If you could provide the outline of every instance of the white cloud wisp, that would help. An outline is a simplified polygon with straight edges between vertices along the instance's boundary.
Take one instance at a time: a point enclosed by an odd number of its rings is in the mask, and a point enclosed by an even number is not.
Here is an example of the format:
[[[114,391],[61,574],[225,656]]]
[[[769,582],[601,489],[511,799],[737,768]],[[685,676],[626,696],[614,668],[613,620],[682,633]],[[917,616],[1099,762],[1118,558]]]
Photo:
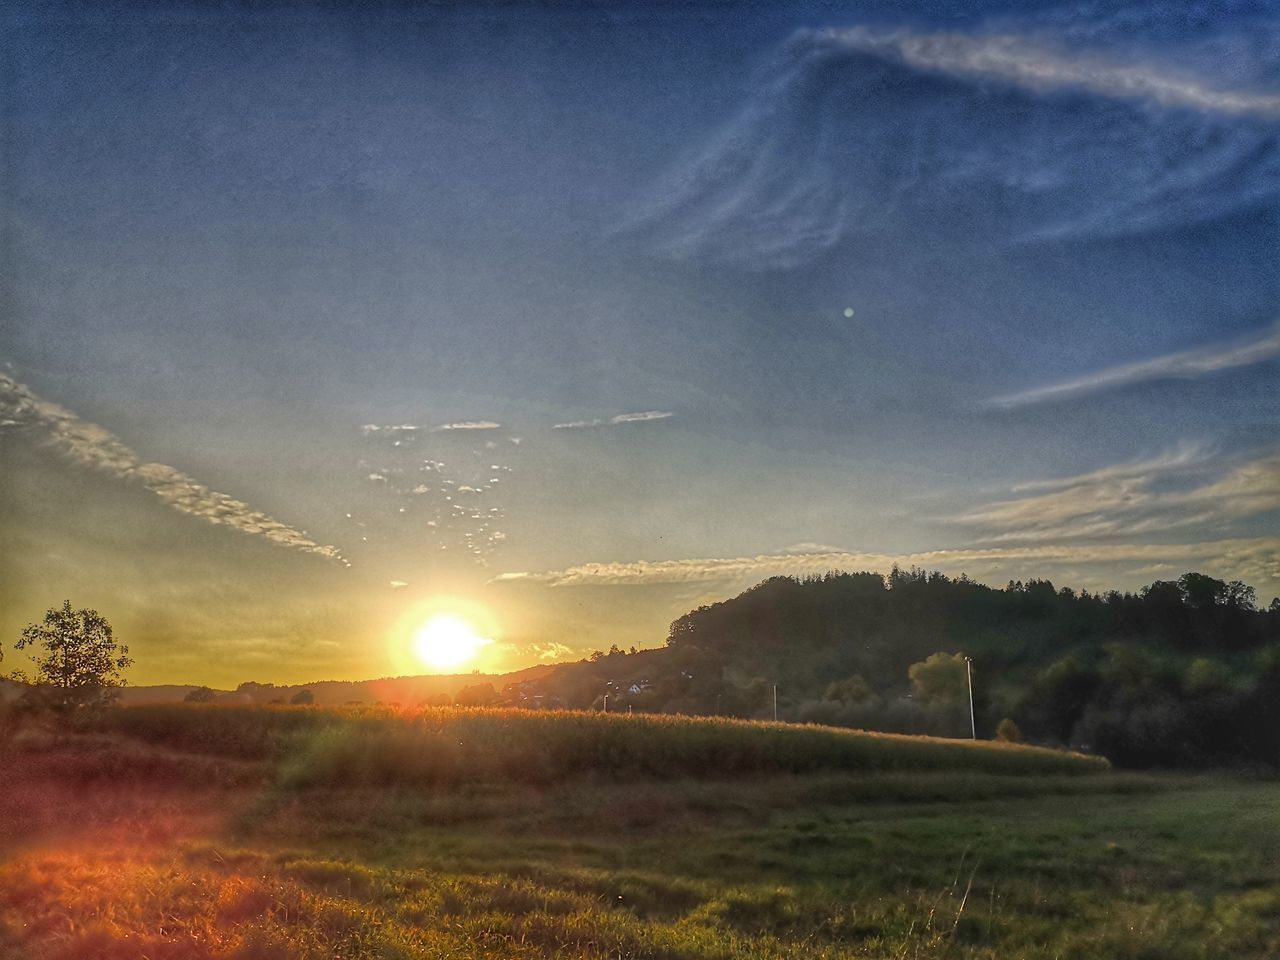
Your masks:
[[[504,573],[495,578],[496,583],[533,583],[556,587],[591,586],[650,586],[695,583],[731,583],[757,581],[768,577],[821,574],[832,571],[888,571],[895,562],[900,567],[917,566],[953,574],[989,575],[1004,570],[1011,575],[1013,563],[1018,565],[1017,576],[1039,575],[1050,570],[1097,564],[1137,563],[1150,564],[1205,563],[1219,573],[1256,582],[1280,583],[1280,537],[1263,537],[1176,544],[1089,544],[968,547],[927,551],[900,555],[848,552],[817,554],[772,554],[747,557],[588,563],[553,571]]]
[[[557,430],[590,428],[594,427],[620,425],[629,423],[648,422],[671,418],[674,414],[670,412],[653,410],[621,414],[605,419],[597,419],[557,423],[551,428]]]
[[[1115,465],[1074,477],[1017,485],[1011,491],[1025,495],[989,503],[945,520],[951,523],[987,529],[986,542],[1065,540],[1136,535],[1208,524],[1220,525],[1280,509],[1280,453],[1266,453],[1224,467],[1189,445],[1165,456]]]
[[[1269,326],[1263,333],[1243,341],[1212,344],[1151,359],[1107,368],[1076,378],[989,399],[984,404],[991,408],[1012,409],[1029,405],[1070,399],[1107,390],[1149,381],[1173,379],[1193,379],[1227,370],[1261,363],[1280,355],[1280,323]]]
[[[1055,90],[1080,90],[1104,97],[1147,100],[1162,105],[1230,115],[1250,114],[1280,119],[1280,94],[1220,89],[1192,75],[1183,75],[1148,64],[1123,62],[1090,53],[1060,53],[1032,39],[1016,35],[973,35],[954,32],[918,33],[908,30],[876,31],[865,26],[846,29],[826,29],[815,34],[815,41],[842,50],[853,50],[902,63],[911,68],[965,78],[998,81],[1042,93]]]
[[[80,418],[65,408],[42,399],[24,385],[0,373],[0,429],[28,431],[40,437],[43,443],[71,462],[123,480],[138,482],[170,507],[179,512],[263,538],[280,545],[345,563],[337,548],[315,542],[303,533],[240,501],[211,489],[173,467],[163,464],[143,462],[137,454],[108,430]]]

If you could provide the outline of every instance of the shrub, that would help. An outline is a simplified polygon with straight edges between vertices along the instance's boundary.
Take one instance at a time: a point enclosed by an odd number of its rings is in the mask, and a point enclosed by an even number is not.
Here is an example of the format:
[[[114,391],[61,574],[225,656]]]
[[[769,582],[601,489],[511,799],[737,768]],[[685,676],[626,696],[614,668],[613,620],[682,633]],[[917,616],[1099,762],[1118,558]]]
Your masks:
[[[996,732],[996,739],[1001,742],[1017,744],[1022,743],[1024,739],[1022,732],[1014,720],[1009,718],[1005,718],[998,724]]]

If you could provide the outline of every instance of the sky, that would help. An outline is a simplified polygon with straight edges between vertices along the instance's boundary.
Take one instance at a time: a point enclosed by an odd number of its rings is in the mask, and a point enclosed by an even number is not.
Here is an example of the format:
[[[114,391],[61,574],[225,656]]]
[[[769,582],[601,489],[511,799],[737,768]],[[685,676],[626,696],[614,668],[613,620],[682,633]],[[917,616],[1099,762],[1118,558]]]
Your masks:
[[[158,4],[0,5],[0,646],[10,650],[22,627],[65,599],[101,611],[133,652],[132,683],[300,682],[424,672],[410,641],[425,616],[465,616],[486,639],[474,669],[511,670],[609,647],[661,646],[672,619],[775,575],[920,566],[995,584],[1044,577],[1063,587],[1130,590],[1192,570],[1254,584],[1264,605],[1280,592],[1280,17],[1269,3],[733,2]]]

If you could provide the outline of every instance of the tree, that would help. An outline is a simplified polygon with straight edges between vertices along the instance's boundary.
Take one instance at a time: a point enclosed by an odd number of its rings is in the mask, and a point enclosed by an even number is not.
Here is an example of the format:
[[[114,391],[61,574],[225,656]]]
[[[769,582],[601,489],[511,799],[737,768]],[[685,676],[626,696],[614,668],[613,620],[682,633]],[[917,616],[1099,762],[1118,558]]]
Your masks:
[[[928,657],[925,661],[912,664],[908,671],[914,695],[922,702],[944,704],[968,704],[968,677],[964,655],[939,652]]]
[[[1228,594],[1228,584],[1224,582],[1200,573],[1190,572],[1180,578],[1177,585],[1185,602],[1192,607],[1199,610],[1207,610],[1226,602]]]
[[[464,687],[457,694],[455,701],[459,706],[490,706],[500,702],[501,698],[491,683],[487,682]]]
[[[308,689],[302,689],[293,695],[289,702],[293,705],[310,705],[314,704],[315,700],[313,693]]]
[[[1225,594],[1225,604],[1235,609],[1251,612],[1257,610],[1257,596],[1255,588],[1238,580],[1228,582]]]
[[[845,704],[866,704],[875,698],[875,692],[860,675],[856,674],[846,679],[829,684],[824,692],[823,700]]]
[[[1192,661],[1183,674],[1182,685],[1184,692],[1194,697],[1208,696],[1226,691],[1230,686],[1231,678],[1225,666],[1218,660],[1202,657]]]
[[[996,731],[996,740],[1003,742],[1017,744],[1023,742],[1023,735],[1016,722],[1009,718],[1004,718],[998,725]]]
[[[126,682],[120,673],[135,662],[128,656],[128,647],[116,643],[111,626],[97,611],[89,609],[73,610],[68,599],[60,608],[49,608],[41,623],[31,624],[23,630],[17,649],[34,648],[30,655],[37,671],[33,681],[42,700],[57,712],[70,713],[104,707],[113,701]],[[14,677],[26,683],[26,677],[19,673]]]
[[[184,698],[184,702],[205,704],[215,702],[217,695],[210,687],[202,686],[188,692]]]

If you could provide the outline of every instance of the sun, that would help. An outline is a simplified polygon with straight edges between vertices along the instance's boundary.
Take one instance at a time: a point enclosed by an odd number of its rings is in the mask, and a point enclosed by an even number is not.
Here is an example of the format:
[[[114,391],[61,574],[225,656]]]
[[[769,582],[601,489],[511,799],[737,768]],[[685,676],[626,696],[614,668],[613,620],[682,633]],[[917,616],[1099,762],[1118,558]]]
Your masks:
[[[462,617],[446,614],[434,616],[418,629],[413,638],[413,651],[422,663],[437,670],[456,668],[462,666],[475,658],[482,648],[493,643],[493,639],[479,635],[474,626]]]

